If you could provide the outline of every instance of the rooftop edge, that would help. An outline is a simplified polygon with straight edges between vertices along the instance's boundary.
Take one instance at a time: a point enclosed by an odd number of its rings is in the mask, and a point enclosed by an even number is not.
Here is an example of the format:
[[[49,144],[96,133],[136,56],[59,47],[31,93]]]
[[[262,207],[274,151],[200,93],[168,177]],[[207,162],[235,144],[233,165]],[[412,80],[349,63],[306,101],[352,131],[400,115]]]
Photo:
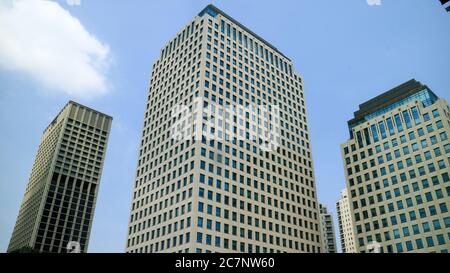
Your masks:
[[[288,57],[282,53],[274,46],[258,35],[240,23],[232,17],[227,14],[212,4],[208,4],[198,15],[199,16],[203,16],[208,10],[212,10],[217,13],[220,14],[252,35],[264,43],[272,49],[278,53],[291,62],[293,61]]]

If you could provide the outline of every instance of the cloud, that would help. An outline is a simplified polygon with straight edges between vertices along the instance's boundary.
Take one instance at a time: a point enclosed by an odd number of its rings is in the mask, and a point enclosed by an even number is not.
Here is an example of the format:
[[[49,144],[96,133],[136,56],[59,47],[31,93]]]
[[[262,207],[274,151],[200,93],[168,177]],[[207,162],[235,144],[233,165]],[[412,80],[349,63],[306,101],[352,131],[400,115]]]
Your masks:
[[[81,0],[66,0],[66,3],[71,6],[77,5],[76,6],[82,5],[81,4]]]
[[[21,72],[28,74],[47,89],[72,96],[90,98],[106,94],[108,90],[105,74],[111,60],[108,46],[100,41],[86,30],[77,18],[73,17],[70,13],[55,2],[44,0],[13,0],[5,1],[1,0],[0,5],[0,67],[6,70]]]

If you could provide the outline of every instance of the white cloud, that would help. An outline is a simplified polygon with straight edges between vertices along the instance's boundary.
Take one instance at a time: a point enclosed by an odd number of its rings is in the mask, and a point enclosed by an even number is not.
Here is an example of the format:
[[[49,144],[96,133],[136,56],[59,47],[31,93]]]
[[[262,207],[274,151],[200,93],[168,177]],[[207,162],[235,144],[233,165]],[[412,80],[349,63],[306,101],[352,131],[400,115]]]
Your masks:
[[[66,0],[66,3],[71,6],[77,5],[77,6],[81,5],[81,0]]]
[[[86,30],[77,18],[73,17],[70,13],[55,2],[44,0],[12,0],[6,1],[0,0],[0,67],[7,70],[25,72],[39,82],[46,88],[58,92],[62,92],[70,96],[90,98],[106,94],[108,90],[105,74],[110,62],[109,48]]]

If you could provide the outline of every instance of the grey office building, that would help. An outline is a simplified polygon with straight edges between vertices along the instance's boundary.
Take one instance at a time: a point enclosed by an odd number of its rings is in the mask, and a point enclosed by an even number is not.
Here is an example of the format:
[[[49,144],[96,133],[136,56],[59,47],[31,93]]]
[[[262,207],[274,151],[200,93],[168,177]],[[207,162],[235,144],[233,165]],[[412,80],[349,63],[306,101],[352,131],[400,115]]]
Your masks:
[[[136,174],[126,247],[126,252],[252,252],[256,253],[285,252],[320,252],[320,236],[316,190],[302,77],[295,71],[293,62],[275,47],[216,7],[209,5],[173,37],[162,49],[158,58],[154,63],[149,89]],[[180,104],[184,106],[187,112],[194,112],[186,128],[200,137],[179,138],[172,128],[179,120],[171,109]],[[268,146],[263,139],[248,137],[248,130],[259,133],[278,126],[279,130]],[[280,109],[262,118],[252,111],[250,105],[261,108]],[[268,116],[278,116],[272,124],[263,120]]]
[[[53,252],[62,253],[67,251],[68,243],[73,242],[79,245],[81,253],[87,250],[94,211],[106,150],[112,119],[111,117],[70,100],[65,106],[45,130],[44,130],[20,210],[8,248],[8,252],[17,251],[24,248],[30,248],[40,252]]]

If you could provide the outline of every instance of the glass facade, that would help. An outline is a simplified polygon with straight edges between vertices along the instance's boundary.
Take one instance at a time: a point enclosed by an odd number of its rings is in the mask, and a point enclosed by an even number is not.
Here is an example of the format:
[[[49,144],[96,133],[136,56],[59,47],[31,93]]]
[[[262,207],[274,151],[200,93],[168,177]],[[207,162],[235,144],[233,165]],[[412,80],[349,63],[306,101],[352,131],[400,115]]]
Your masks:
[[[407,104],[412,101],[420,101],[424,107],[428,106],[434,103],[438,99],[434,93],[427,89],[425,89],[416,93],[405,98],[395,102],[372,113],[367,115],[360,121],[352,125],[350,129],[358,125],[380,116],[389,112],[403,105]]]

